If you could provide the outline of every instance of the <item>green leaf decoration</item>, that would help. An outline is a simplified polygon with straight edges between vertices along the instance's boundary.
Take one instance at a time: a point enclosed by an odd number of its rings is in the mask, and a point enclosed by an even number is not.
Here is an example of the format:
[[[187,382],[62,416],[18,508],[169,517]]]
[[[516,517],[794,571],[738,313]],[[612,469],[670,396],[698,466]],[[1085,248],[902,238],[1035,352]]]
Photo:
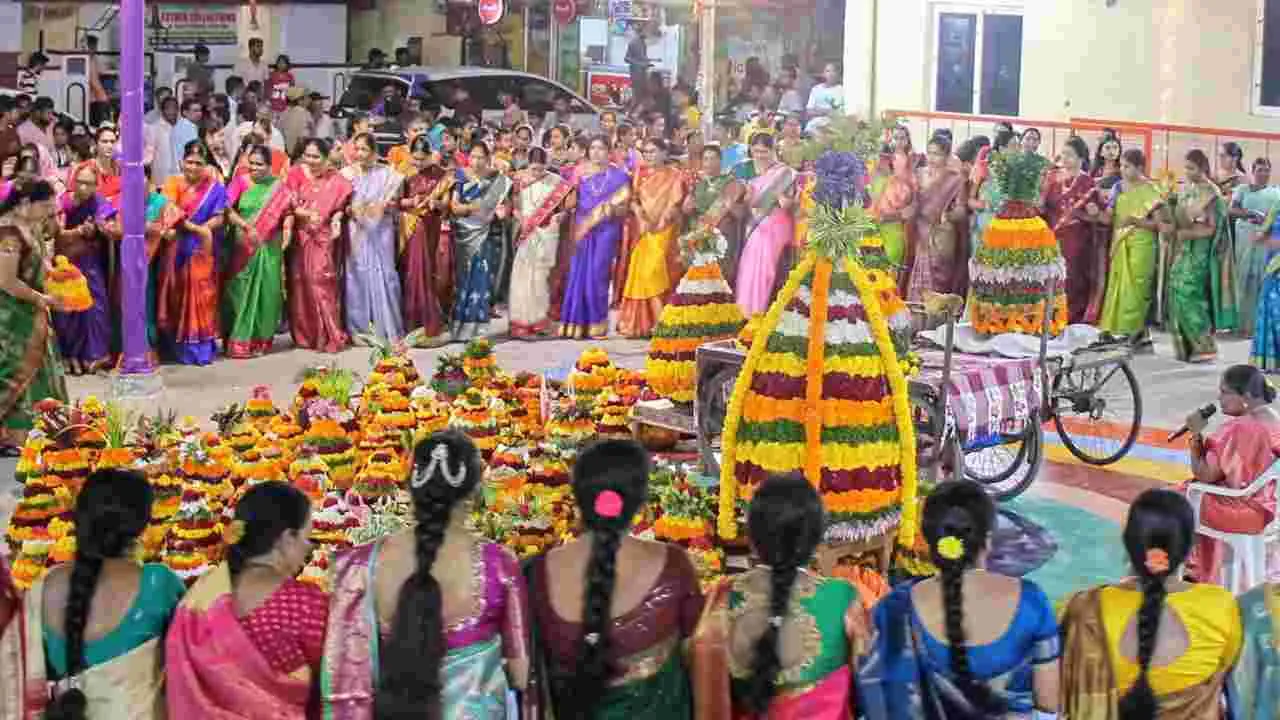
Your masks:
[[[1005,197],[1010,200],[1034,205],[1039,203],[1041,179],[1049,161],[1040,155],[1016,151],[1010,152],[999,152],[991,154],[991,167],[992,175]]]
[[[859,251],[862,239],[865,235],[875,233],[878,227],[870,213],[859,205],[855,205],[839,208],[821,204],[816,204],[813,209],[810,218],[807,244],[809,249],[824,257],[834,260],[852,256]]]

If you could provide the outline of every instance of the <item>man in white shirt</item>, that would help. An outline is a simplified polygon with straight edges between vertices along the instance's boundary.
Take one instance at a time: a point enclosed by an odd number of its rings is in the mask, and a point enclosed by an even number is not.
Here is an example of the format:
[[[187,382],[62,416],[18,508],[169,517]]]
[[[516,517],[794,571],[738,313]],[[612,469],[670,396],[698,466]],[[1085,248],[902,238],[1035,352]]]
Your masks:
[[[261,38],[254,37],[249,40],[248,45],[249,57],[237,60],[233,67],[232,74],[241,78],[246,86],[253,81],[258,81],[265,88],[271,69],[268,64],[263,61],[264,44]]]
[[[334,129],[332,120],[327,111],[326,104],[328,97],[318,92],[312,92],[309,96],[309,109],[312,119],[312,126],[311,135],[315,137],[330,140],[334,139]]]
[[[148,125],[154,124],[161,120],[162,114],[161,109],[165,99],[173,96],[173,90],[167,86],[161,85],[154,89],[153,108],[144,115],[144,123]]]
[[[147,137],[146,142],[152,155],[153,176],[160,181],[177,173],[178,165],[174,155],[172,140],[172,131],[179,117],[179,105],[176,98],[171,94],[166,96],[159,102],[160,118],[154,123],[147,126]]]
[[[285,139],[279,128],[272,127],[270,113],[265,109],[260,114],[257,110],[257,106],[246,101],[240,105],[240,124],[236,126],[234,133],[226,133],[229,143],[228,154],[234,156],[246,137],[253,131],[258,120],[262,119],[270,131],[270,139],[268,144],[271,148],[283,151],[285,150]]]
[[[830,122],[830,116],[842,114],[844,106],[844,91],[841,83],[839,69],[836,63],[830,62],[825,65],[823,73],[823,82],[812,87],[806,109],[807,114],[810,119],[806,127],[806,132],[812,133]]]
[[[171,129],[171,145],[174,159],[179,167],[185,158],[184,153],[187,144],[199,138],[199,128],[204,116],[204,104],[196,98],[189,98],[181,104],[181,116]]]
[[[20,140],[25,144],[34,144],[42,147],[51,152],[53,148],[52,130],[53,124],[54,102],[50,97],[40,96],[33,103],[31,112],[26,121],[20,124],[17,129]]]

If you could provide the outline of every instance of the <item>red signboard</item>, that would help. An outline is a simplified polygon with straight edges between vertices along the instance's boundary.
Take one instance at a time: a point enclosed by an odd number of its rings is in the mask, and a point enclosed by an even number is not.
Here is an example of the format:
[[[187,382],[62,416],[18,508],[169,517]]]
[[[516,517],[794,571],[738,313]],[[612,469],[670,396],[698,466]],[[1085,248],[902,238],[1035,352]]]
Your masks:
[[[577,13],[576,0],[554,0],[553,7],[553,12],[556,19],[561,25],[566,25],[572,22],[575,18]]]
[[[479,16],[482,24],[489,25],[496,24],[502,17],[505,11],[505,5],[504,0],[478,0],[477,7]]]
[[[625,106],[630,102],[632,93],[630,75],[623,73],[599,72],[593,71],[588,74],[588,100],[597,107],[604,107]]]

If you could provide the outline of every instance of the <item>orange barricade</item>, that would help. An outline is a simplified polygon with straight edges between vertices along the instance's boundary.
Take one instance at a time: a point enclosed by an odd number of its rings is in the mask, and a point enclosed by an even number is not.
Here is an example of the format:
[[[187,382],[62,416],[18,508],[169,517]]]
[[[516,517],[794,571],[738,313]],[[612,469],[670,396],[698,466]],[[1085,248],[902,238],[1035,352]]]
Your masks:
[[[1216,157],[1225,142],[1236,142],[1242,147],[1244,154],[1243,163],[1247,172],[1256,158],[1265,156],[1274,164],[1280,161],[1280,133],[1276,133],[1155,123],[1086,118],[1072,118],[1071,122],[1097,126],[1117,128],[1123,138],[1133,132],[1147,134],[1152,140],[1152,146],[1147,153],[1155,174],[1169,171],[1182,175],[1185,154],[1192,149],[1198,148],[1205,152],[1216,170]]]
[[[1118,131],[1125,147],[1140,146],[1148,158],[1153,152],[1153,129],[1137,123],[1120,124],[1086,119],[1073,119],[1069,121],[1043,120],[1015,117],[920,111],[888,110],[883,113],[884,122],[902,124],[910,129],[916,151],[923,153],[928,139],[937,130],[943,128],[951,130],[954,148],[975,135],[985,135],[989,138],[994,138],[994,125],[998,122],[1010,122],[1018,132],[1032,127],[1040,131],[1042,139],[1040,153],[1050,158],[1054,158],[1071,135],[1079,135],[1089,146],[1091,154],[1096,152],[1103,130],[1110,128]]]

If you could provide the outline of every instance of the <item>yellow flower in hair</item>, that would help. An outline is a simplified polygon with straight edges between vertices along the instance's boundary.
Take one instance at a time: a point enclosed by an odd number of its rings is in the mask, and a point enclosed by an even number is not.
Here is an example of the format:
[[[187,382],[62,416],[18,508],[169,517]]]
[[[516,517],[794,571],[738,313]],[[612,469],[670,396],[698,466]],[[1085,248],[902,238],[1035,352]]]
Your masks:
[[[964,557],[964,542],[960,538],[953,536],[946,536],[939,540],[937,548],[939,556],[950,561],[957,561]]]
[[[246,532],[246,523],[242,520],[238,519],[231,522],[224,533],[224,540],[229,545],[235,545],[242,541]]]

